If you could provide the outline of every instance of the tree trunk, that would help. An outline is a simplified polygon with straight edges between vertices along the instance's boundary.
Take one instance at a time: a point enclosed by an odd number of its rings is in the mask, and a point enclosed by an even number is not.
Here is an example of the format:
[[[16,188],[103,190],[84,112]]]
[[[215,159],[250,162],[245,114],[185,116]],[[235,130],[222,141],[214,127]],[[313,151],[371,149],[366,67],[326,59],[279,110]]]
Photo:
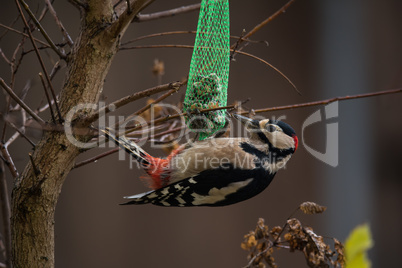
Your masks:
[[[33,154],[34,165],[28,163],[20,177],[16,181],[12,196],[12,243],[13,263],[14,267],[54,267],[54,221],[55,209],[63,183],[81,150],[69,142],[65,133],[55,132],[45,132],[41,140],[37,145]],[[73,107],[81,103],[88,104],[97,103],[103,87],[104,81],[110,67],[112,60],[118,49],[120,38],[124,33],[133,18],[149,1],[135,1],[131,4],[132,12],[124,12],[116,19],[111,1],[103,1],[89,0],[86,8],[81,10],[82,18],[80,35],[76,42],[68,61],[68,70],[63,88],[60,95],[60,108],[63,119]],[[91,110],[80,111],[76,121],[81,122],[91,112]],[[85,137],[76,138],[85,141]],[[85,127],[88,123],[80,123]]]

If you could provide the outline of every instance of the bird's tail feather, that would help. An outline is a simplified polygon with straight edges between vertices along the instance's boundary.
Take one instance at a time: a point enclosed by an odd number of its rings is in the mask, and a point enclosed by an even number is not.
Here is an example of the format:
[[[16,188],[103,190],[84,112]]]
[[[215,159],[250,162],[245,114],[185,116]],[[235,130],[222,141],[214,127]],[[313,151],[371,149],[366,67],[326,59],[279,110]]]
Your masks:
[[[129,140],[122,136],[117,137],[111,133],[109,128],[99,130],[110,140],[114,142],[132,156],[141,164],[145,171],[149,175],[141,177],[148,186],[153,189],[159,189],[169,184],[171,172],[170,171],[170,162],[173,157],[180,153],[183,148],[182,146],[175,150],[165,159],[153,157],[147,153],[135,143]],[[137,203],[141,202],[139,198]]]
[[[145,192],[140,194],[129,196],[125,196],[124,198],[129,200],[128,202],[122,203],[119,205],[123,205],[140,204],[146,204],[151,202],[152,200],[152,198],[149,198],[149,195],[155,191],[148,191],[150,192]]]

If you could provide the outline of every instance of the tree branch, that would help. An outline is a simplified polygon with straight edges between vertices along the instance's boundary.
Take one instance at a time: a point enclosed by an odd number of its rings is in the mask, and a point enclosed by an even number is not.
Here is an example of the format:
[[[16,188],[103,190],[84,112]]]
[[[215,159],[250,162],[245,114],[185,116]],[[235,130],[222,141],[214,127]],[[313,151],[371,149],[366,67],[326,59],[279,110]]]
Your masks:
[[[54,98],[55,106],[59,116],[59,120],[61,123],[62,119],[61,114],[58,105],[57,100],[55,96],[54,90],[49,76],[43,61],[33,37],[32,32],[31,32],[27,21],[24,15],[20,5],[19,2],[20,1],[26,5],[29,11],[29,8],[23,0],[15,0],[16,3],[22,19],[26,27],[32,44],[34,48],[39,61],[46,78],[47,82],[52,93]]]
[[[62,23],[59,19],[50,1],[51,0],[45,0],[46,4],[47,5],[49,10],[56,22],[56,23],[60,29],[63,35],[70,47],[72,47],[73,46],[73,42],[70,36],[66,30]]]
[[[26,11],[40,31],[48,43],[52,48],[59,56],[60,58],[65,59],[66,57],[65,53],[60,50],[53,42],[45,30],[32,12],[29,8],[29,7],[25,2],[24,0],[15,0],[16,2],[22,18],[25,20],[20,6],[18,2],[19,1],[22,5]],[[30,32],[29,27],[26,23],[26,27],[28,28],[28,32]],[[30,33],[30,37],[33,39],[33,36],[32,38]]]
[[[402,93],[402,88],[398,88],[400,89],[395,89],[382,91],[371,93],[354,95],[350,96],[338,97],[325,100],[299,104],[283,106],[252,110],[253,113],[259,113],[272,111],[283,110],[312,106],[325,105],[332,102],[337,101],[349,100],[354,99],[363,98],[382,95]],[[188,113],[178,113],[178,114],[163,116],[147,122],[143,124],[136,124],[132,126],[129,132],[131,132],[146,126],[168,121],[182,116],[186,116]],[[200,110],[199,113],[203,113],[211,111],[226,109],[233,109],[237,108],[237,105],[231,105],[227,106]],[[244,112],[240,112],[237,114],[247,114],[251,112],[246,111]]]
[[[109,30],[112,33],[120,32],[125,30],[136,15],[155,0],[137,0],[130,3],[129,8],[125,9],[125,10],[120,16],[118,13],[118,18],[117,20],[112,26]]]
[[[238,54],[244,55],[255,59],[261,62],[262,62],[270,67],[278,73],[284,78],[287,80],[287,81],[300,96],[301,94],[301,93],[297,88],[295,84],[282,72],[276,67],[271,64],[263,59],[249,53],[248,53],[241,51],[237,51]]]
[[[52,106],[51,107],[52,103],[50,97],[47,90],[46,84],[44,80],[43,75],[42,73],[39,73],[39,76],[43,87],[48,104],[48,105],[50,112],[53,124],[54,123],[56,123],[56,121]]]
[[[291,0],[288,2],[272,15],[262,22],[257,25],[250,31],[246,34],[244,36],[238,43],[239,44],[241,43],[246,39],[250,37],[262,28],[271,21],[280,15],[280,14],[285,13],[285,12],[295,0]],[[233,44],[231,48],[234,48],[236,45],[237,44]]]
[[[333,102],[338,101],[349,100],[363,98],[371,97],[375,96],[391,94],[401,93],[402,89],[400,88],[398,89],[387,90],[376,92],[349,96],[337,97],[333,98],[324,100],[305,103],[290,105],[274,107],[254,110],[255,113],[259,113],[271,111],[286,110],[305,107],[315,106],[322,105],[326,105]],[[244,114],[247,112],[243,112],[239,114]]]
[[[6,160],[5,164],[6,164],[10,171],[14,179],[18,177],[19,175],[18,170],[17,170],[15,165],[11,157],[7,148],[4,144],[0,142],[0,150],[4,159]]]
[[[159,93],[168,90],[173,89],[177,89],[182,86],[182,83],[178,82],[174,82],[166,84],[147,89],[122,98],[118,100],[113,102],[106,106],[102,108],[96,113],[95,113],[86,119],[87,122],[91,123],[95,121],[99,118],[100,114],[106,114],[110,112],[111,111],[111,107],[113,107],[113,109],[117,109],[123,106],[142,98],[151,96],[151,95]]]
[[[199,9],[201,4],[197,3],[198,4],[194,4],[173,9],[154,13],[150,14],[139,14],[134,18],[132,22],[143,22],[153,20],[174,16],[180,14],[187,13]]]
[[[43,124],[45,124],[45,121],[42,119],[29,108],[13,91],[4,81],[1,77],[0,79],[0,84],[6,91],[9,95],[11,97],[30,115],[31,115],[33,119],[35,119],[38,123]]]
[[[8,65],[12,66],[12,64],[10,60],[8,59],[0,47],[0,54],[1,56]]]
[[[16,125],[15,125],[11,122],[7,122],[7,124],[9,124],[15,131],[19,133],[19,135],[28,141],[28,144],[29,142],[34,149],[36,145],[33,143],[31,139],[24,134],[23,130],[25,127],[26,126],[22,126],[20,130]]]
[[[93,157],[82,161],[74,165],[73,168],[74,169],[81,167],[90,163],[96,162],[98,160],[102,158],[112,154],[118,151],[119,149],[120,148],[115,148],[106,152]]]
[[[285,78],[298,94],[301,95],[300,90],[299,92],[297,88],[294,84],[288,77],[277,68],[271,64],[264,60],[252,54],[240,51],[237,51],[236,53],[250,57],[255,59],[263,63],[271,68],[281,75],[284,79]],[[125,47],[121,47],[120,50],[140,49],[149,48],[183,48],[192,49],[195,47],[191,45],[181,45],[169,44],[165,44],[163,45],[147,45],[137,46]],[[229,50],[233,52],[233,49]]]
[[[175,93],[179,90],[180,86],[178,87],[176,87],[170,90],[169,91],[158,98],[151,103],[147,105],[139,110],[132,114],[127,117],[121,122],[116,123],[115,126],[116,127],[122,124],[122,123],[130,121],[133,118],[149,109],[151,106],[158,103]],[[185,84],[186,83],[181,83],[181,85]]]
[[[333,102],[338,101],[350,100],[355,99],[371,97],[383,95],[402,93],[402,88],[397,88],[399,89],[394,89],[381,91],[370,93],[353,95],[349,96],[337,97],[329,99],[317,101],[298,104],[291,105],[281,106],[266,108],[252,110],[253,113],[260,113],[273,111],[284,110],[288,110],[298,108],[308,107],[313,106],[326,105]],[[218,110],[227,109],[237,109],[236,104],[227,106],[201,110],[200,113]],[[177,114],[171,117],[167,120],[172,119],[177,117],[186,115],[186,113],[181,114]],[[249,114],[249,110],[244,112],[240,112],[237,114]],[[164,118],[159,118],[162,119]]]
[[[120,47],[122,47],[131,43],[137,42],[137,41],[154,37],[164,36],[166,35],[185,34],[196,34],[196,31],[171,31],[167,32],[164,32],[151,34],[143,36],[138,37],[134,39],[121,43]],[[266,41],[259,41],[255,40],[245,39],[239,36],[235,36],[231,35],[230,38],[235,39],[241,39],[249,43],[261,43],[268,44],[268,42]]]
[[[0,23],[0,27],[2,27],[8,30],[19,34],[25,37],[29,38],[29,35],[27,34],[10,27]],[[35,41],[47,47],[51,47],[48,44],[36,38],[34,38]]]

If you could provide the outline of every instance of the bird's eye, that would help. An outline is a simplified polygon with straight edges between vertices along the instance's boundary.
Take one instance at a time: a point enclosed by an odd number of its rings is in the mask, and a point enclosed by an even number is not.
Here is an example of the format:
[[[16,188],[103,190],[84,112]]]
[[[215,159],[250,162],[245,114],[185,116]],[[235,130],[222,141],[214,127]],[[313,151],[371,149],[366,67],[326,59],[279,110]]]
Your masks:
[[[270,132],[273,132],[277,130],[277,127],[271,124],[270,124],[266,126],[266,130]]]

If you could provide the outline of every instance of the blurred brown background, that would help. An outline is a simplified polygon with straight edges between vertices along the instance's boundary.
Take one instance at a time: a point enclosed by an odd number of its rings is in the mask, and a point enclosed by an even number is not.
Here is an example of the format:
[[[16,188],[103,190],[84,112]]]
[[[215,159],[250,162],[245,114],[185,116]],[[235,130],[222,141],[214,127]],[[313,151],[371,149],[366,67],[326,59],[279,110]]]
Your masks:
[[[165,208],[148,205],[140,206],[119,206],[123,196],[147,191],[138,178],[142,173],[135,168],[131,169],[128,161],[118,161],[117,155],[110,156],[97,162],[72,171],[66,180],[57,209],[56,222],[56,263],[59,268],[72,267],[241,267],[247,264],[246,253],[240,247],[244,234],[253,229],[259,217],[264,218],[269,226],[281,225],[302,201],[314,201],[329,208],[324,214],[312,216],[295,215],[319,234],[344,240],[352,228],[367,221],[371,227],[375,244],[369,255],[375,267],[402,267],[402,259],[398,256],[401,237],[402,173],[400,169],[402,154],[402,94],[339,102],[339,117],[319,122],[302,131],[303,122],[318,109],[325,120],[324,107],[314,107],[263,114],[267,117],[286,116],[286,121],[294,127],[299,136],[300,146],[285,170],[280,171],[268,189],[253,199],[231,206],[219,208]],[[256,60],[239,55],[231,64],[228,102],[252,98],[246,105],[255,109],[320,100],[340,96],[372,92],[402,87],[402,2],[398,0],[363,0],[341,1],[298,0],[288,10],[255,35],[252,40],[267,40],[269,45],[251,44],[244,50],[268,61],[286,74],[296,84],[303,96],[298,95],[279,74]],[[119,52],[113,63],[104,88],[107,103],[124,96],[157,85],[157,79],[150,73],[155,58],[165,62],[165,74],[162,79],[163,83],[179,80],[187,75],[191,56],[191,49],[145,49]],[[231,0],[231,35],[241,35],[243,28],[247,31],[279,9],[286,1],[258,0],[247,1]],[[152,33],[177,30],[195,30],[198,16],[196,12],[155,21],[132,24],[122,41]],[[339,166],[332,167],[315,158],[306,149],[305,144],[321,152],[326,150],[326,123],[339,123]],[[34,88],[30,91],[29,100],[36,107],[42,93],[36,74],[41,70],[33,53],[27,57],[31,64],[25,64],[20,71],[16,88],[21,89],[28,78],[34,78]],[[54,6],[66,28],[75,40],[79,29],[79,13],[66,1],[55,1]],[[283,250],[276,253],[279,267],[307,267],[301,253],[290,254]],[[194,35],[148,39],[136,44],[192,44]],[[21,140],[10,148],[20,171],[25,165],[30,147]],[[17,13],[14,1],[3,1],[0,5],[0,22],[8,26],[15,18]],[[143,12],[151,13],[197,2],[188,0],[156,1]],[[19,39],[18,35],[10,33],[1,40],[0,47],[9,56]],[[62,38],[50,16],[42,22],[56,41]],[[143,100],[120,110],[118,115],[126,115],[145,105]],[[9,67],[0,59],[0,76],[9,81]],[[42,10],[43,1],[27,1],[33,10]],[[106,149],[95,149],[80,156],[81,161]],[[182,90],[166,101],[176,103],[185,94]],[[55,82],[56,88],[60,88],[64,74],[60,72]],[[163,151],[149,150],[155,154],[163,155]],[[21,29],[21,23],[13,27]]]

